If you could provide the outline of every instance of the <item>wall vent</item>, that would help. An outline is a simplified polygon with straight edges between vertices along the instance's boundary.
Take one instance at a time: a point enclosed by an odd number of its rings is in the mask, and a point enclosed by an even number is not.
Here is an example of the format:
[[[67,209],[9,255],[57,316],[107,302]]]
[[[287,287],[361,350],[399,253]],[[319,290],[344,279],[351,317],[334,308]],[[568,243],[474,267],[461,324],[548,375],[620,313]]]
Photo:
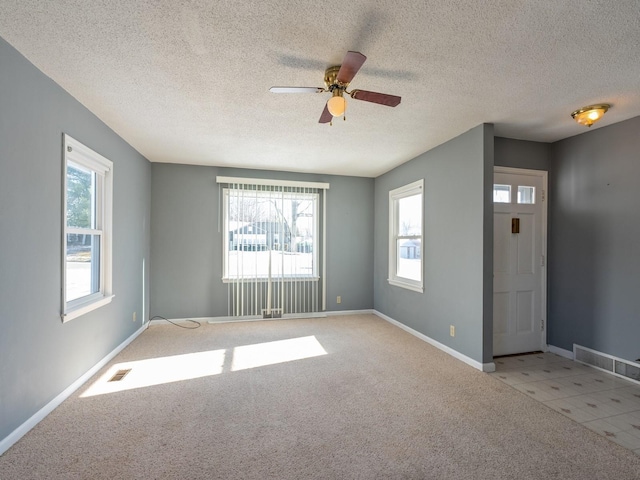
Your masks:
[[[640,363],[633,362],[616,357],[574,344],[574,357],[575,361],[588,365],[615,375],[635,382],[640,384]]]
[[[123,370],[118,370],[109,381],[109,382],[120,381],[132,370],[130,369],[125,369]]]

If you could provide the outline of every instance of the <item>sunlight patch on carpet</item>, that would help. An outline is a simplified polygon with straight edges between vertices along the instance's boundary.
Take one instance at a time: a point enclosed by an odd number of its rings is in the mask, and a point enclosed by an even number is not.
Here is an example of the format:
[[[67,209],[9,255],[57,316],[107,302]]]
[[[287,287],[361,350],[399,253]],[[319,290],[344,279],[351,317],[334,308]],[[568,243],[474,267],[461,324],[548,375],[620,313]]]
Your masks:
[[[268,342],[231,348],[154,358],[113,364],[107,371],[79,397],[83,398],[169,383],[217,375],[224,373],[283,363],[325,355],[328,354],[314,336]],[[110,381],[118,371],[129,370],[119,381]]]
[[[233,351],[233,360],[231,370],[236,371],[282,363],[325,355],[328,353],[325,350],[314,336],[307,336],[298,338],[276,341],[244,346],[235,347]]]
[[[221,374],[224,365],[226,349],[170,356],[120,363],[112,366],[105,374],[83,393],[80,397],[86,397],[174,382]],[[118,371],[125,369],[132,369],[120,382],[111,382],[107,381]]]

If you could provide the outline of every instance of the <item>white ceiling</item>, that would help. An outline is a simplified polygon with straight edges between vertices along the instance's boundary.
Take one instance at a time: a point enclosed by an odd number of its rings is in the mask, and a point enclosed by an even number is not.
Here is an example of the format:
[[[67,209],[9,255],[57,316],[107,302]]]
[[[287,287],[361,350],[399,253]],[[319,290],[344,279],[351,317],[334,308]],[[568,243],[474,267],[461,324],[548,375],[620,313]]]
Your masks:
[[[609,102],[614,106],[594,129],[640,115],[640,0],[478,0],[342,1],[144,0],[0,0],[0,35],[151,161],[365,176],[374,177],[484,122],[494,123],[497,136],[551,142],[587,131],[568,116],[573,110],[591,103]],[[393,108],[348,99],[347,120],[337,119],[332,126],[317,123],[329,94],[278,95],[268,92],[270,86],[323,86],[324,68],[339,64],[347,50],[359,51],[369,57],[350,87],[403,96],[400,106]]]

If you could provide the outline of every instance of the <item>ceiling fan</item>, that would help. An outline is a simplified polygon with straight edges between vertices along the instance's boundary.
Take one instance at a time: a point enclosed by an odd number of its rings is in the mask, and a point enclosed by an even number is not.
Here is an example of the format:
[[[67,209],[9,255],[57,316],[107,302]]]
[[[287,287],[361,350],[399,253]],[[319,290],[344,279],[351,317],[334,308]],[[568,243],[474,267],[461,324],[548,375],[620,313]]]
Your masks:
[[[330,67],[326,69],[324,78],[325,88],[319,87],[271,87],[270,92],[275,93],[321,93],[328,92],[332,93],[332,97],[328,100],[320,117],[319,123],[332,123],[333,117],[344,116],[346,108],[346,101],[343,94],[348,94],[351,98],[393,107],[401,103],[401,97],[392,95],[356,89],[348,92],[347,88],[365,61],[366,56],[358,52],[348,51],[341,65]]]

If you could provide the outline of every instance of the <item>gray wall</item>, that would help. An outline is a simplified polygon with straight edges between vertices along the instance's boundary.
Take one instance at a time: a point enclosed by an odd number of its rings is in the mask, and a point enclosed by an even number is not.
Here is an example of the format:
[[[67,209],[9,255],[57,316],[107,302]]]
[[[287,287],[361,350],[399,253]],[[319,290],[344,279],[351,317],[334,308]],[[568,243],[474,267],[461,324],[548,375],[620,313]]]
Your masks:
[[[551,144],[545,143],[511,139],[499,137],[495,137],[494,142],[495,155],[494,158],[494,165],[499,166],[516,168],[549,171],[551,153]]]
[[[594,130],[553,144],[550,177],[549,296],[549,322],[548,341],[552,345],[571,350],[574,343],[631,360],[640,359],[640,134],[640,116],[630,120]]]
[[[493,172],[493,125],[481,125],[460,136],[398,167],[375,179],[375,216],[374,309],[479,362],[492,362],[492,297],[493,219],[491,199]],[[424,241],[423,251],[424,265],[424,293],[417,293],[388,284],[389,213],[388,206],[388,191],[424,177],[425,185]],[[456,337],[449,337],[449,325],[456,325]]]
[[[0,38],[0,385],[0,441],[60,393],[140,327],[144,312],[148,312],[148,296],[142,288],[148,284],[148,274],[143,272],[143,263],[148,271],[150,200],[150,164],[91,113]],[[60,320],[61,263],[62,133],[67,133],[114,162],[113,265],[113,290],[116,296],[112,303],[64,324]],[[138,323],[131,322],[134,310],[138,316]]]
[[[222,233],[218,228],[220,193],[215,176],[228,176],[324,182],[330,183],[327,199],[327,311],[373,309],[373,236],[373,200],[374,180],[370,178],[301,174],[293,173],[154,163],[152,167],[152,183],[151,250],[152,265],[151,314],[172,318],[197,317],[218,317],[227,315],[227,286],[222,283]],[[342,304],[335,303],[337,295],[342,296]]]

